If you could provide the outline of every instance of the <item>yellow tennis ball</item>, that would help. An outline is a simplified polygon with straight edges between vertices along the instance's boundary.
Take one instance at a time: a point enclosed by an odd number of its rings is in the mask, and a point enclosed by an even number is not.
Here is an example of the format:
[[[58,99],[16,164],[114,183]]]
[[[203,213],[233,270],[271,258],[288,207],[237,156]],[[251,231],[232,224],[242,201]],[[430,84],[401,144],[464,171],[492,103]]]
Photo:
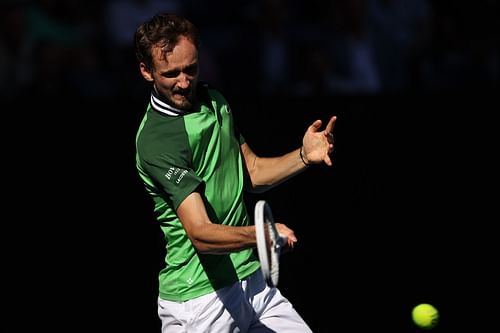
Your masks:
[[[423,303],[414,307],[412,311],[412,318],[415,324],[421,328],[430,329],[436,326],[438,322],[439,318],[439,312],[434,306],[430,304]]]

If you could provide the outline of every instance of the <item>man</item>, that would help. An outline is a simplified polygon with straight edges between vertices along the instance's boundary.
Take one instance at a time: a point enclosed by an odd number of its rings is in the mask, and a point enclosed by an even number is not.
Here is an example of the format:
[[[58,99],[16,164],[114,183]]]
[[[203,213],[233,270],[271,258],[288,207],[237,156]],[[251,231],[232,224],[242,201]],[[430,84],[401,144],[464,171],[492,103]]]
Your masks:
[[[167,246],[165,266],[159,273],[158,313],[162,323],[162,332],[311,332],[309,327],[277,288],[268,288],[259,270],[260,265],[253,251],[256,245],[255,229],[249,218],[243,199],[243,190],[259,191],[268,189],[305,170],[309,164],[323,163],[332,166],[330,155],[333,151],[333,130],[336,117],[331,118],[323,131],[318,130],[323,122],[316,120],[305,132],[302,147],[282,156],[267,158],[257,156],[237,131],[228,103],[218,91],[198,82],[199,63],[198,58],[199,35],[195,26],[184,18],[169,14],[160,14],[139,26],[135,34],[136,53],[142,75],[152,86],[151,99],[138,131],[136,140],[138,172],[154,201],[157,218],[164,233]],[[288,246],[292,247],[297,240],[293,231],[284,224],[277,223],[277,230],[288,239]]]

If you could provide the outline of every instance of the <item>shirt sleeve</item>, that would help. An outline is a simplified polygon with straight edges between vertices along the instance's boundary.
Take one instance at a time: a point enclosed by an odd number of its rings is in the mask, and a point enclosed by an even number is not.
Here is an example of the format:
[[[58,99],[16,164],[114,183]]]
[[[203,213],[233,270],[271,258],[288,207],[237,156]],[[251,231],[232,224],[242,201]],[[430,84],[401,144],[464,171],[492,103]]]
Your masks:
[[[183,200],[199,186],[204,181],[199,177],[198,177],[191,167],[185,163],[182,163],[182,159],[176,160],[165,155],[160,155],[147,161],[143,165],[146,173],[151,177],[151,184],[156,191],[158,191],[158,195],[163,196],[166,201],[171,203],[172,207],[176,210]]]

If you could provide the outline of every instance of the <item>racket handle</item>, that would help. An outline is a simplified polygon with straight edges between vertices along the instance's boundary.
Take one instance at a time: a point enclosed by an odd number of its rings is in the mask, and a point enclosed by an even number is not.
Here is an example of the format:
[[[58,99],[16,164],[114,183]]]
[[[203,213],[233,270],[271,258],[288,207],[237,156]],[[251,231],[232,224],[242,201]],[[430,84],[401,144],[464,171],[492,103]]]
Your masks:
[[[288,242],[288,240],[287,236],[282,235],[280,234],[278,239],[277,242],[280,247],[281,247],[285,246]]]

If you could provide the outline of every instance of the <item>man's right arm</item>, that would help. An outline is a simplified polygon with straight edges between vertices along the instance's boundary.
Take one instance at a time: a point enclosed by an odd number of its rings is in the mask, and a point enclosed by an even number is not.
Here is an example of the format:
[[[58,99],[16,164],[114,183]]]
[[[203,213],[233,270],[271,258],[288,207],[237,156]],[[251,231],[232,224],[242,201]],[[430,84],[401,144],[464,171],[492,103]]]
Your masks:
[[[256,246],[255,226],[250,226],[234,227],[212,223],[209,218],[202,198],[200,192],[193,192],[185,198],[179,206],[177,210],[177,214],[189,238],[199,253],[208,253],[219,254],[233,252]]]
[[[239,251],[244,249],[256,247],[256,239],[255,228],[253,225],[236,227],[212,223],[209,218],[202,198],[200,192],[193,192],[181,203],[177,210],[177,213],[186,232],[189,238],[198,252],[209,254],[222,254]],[[289,246],[293,247],[293,245],[297,240],[293,230],[281,223],[275,223],[279,233],[287,237]]]

